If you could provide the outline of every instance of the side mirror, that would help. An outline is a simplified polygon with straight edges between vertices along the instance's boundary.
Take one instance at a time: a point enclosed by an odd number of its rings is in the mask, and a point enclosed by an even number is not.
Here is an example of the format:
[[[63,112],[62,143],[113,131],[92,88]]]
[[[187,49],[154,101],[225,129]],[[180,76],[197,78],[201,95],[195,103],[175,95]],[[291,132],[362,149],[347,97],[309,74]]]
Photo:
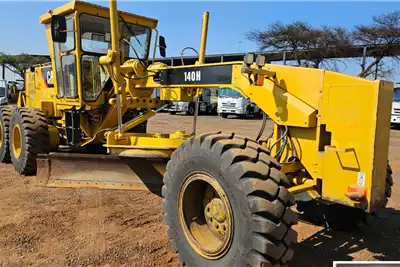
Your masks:
[[[161,57],[165,57],[166,55],[166,49],[167,45],[166,47],[165,37],[161,36],[159,38],[159,45],[160,53]]]
[[[52,16],[51,25],[51,30],[52,38],[53,42],[60,43],[66,43],[67,38],[67,34],[66,29],[67,31],[66,19],[64,16],[58,15],[54,15]]]

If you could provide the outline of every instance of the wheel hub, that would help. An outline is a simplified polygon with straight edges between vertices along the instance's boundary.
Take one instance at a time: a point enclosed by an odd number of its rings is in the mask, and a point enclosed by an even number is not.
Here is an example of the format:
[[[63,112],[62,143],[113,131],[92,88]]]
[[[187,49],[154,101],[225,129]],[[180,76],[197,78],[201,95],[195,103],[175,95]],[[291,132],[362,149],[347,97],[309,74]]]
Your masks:
[[[22,151],[22,139],[21,130],[18,124],[13,127],[12,136],[12,147],[15,158],[20,158]]]
[[[226,214],[225,210],[224,205],[221,199],[215,198],[206,206],[208,207],[209,205],[210,209],[210,214],[212,217],[213,218],[220,223],[224,222],[226,219]]]
[[[207,224],[212,232],[217,235],[224,237],[226,236],[228,227],[227,212],[226,212],[224,204],[222,200],[218,198],[213,198],[206,206],[204,211]]]
[[[187,177],[180,191],[178,198],[178,212],[183,231],[189,243],[198,254],[208,259],[217,259],[223,256],[228,250],[232,241],[233,235],[233,217],[231,207],[228,199],[222,187],[216,179],[208,175],[201,173],[196,173]]]

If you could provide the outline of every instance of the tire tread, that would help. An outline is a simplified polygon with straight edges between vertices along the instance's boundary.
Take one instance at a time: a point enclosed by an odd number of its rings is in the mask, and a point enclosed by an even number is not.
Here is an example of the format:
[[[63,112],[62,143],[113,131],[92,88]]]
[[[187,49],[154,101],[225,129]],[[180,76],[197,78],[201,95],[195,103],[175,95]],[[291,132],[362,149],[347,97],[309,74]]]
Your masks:
[[[237,181],[233,181],[246,197],[251,214],[252,236],[253,243],[250,254],[245,255],[247,262],[252,266],[284,266],[293,256],[292,246],[297,242],[297,233],[290,228],[297,223],[297,214],[290,209],[295,202],[294,197],[287,189],[290,183],[286,175],[279,171],[279,163],[273,158],[269,156],[266,149],[253,140],[232,133],[214,132],[193,137],[172,153],[171,159],[168,163],[164,177],[163,197],[168,199],[168,187],[169,175],[178,167],[179,161],[183,154],[204,149],[210,150],[212,154],[220,157],[222,171],[226,170],[228,177],[236,177]],[[167,208],[164,204],[166,223],[170,228]],[[176,242],[173,235],[169,231],[170,242],[175,246]]]

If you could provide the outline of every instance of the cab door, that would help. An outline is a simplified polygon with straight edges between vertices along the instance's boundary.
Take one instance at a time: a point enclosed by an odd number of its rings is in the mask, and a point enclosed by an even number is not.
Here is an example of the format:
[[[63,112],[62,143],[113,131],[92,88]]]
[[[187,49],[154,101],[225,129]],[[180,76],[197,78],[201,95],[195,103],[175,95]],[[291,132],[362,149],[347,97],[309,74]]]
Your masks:
[[[74,100],[78,99],[77,72],[77,65],[75,43],[75,30],[74,15],[70,15],[72,16],[66,17],[67,31],[67,41],[64,43],[53,43],[54,47],[55,73],[57,84],[57,94],[58,98],[63,98],[67,100]]]

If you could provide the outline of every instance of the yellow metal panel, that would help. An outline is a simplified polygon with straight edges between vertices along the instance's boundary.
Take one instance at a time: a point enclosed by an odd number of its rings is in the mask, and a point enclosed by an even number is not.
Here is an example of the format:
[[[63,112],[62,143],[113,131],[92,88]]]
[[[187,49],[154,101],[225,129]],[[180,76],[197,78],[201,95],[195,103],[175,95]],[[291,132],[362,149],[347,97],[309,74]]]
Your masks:
[[[321,124],[326,124],[326,130],[332,133],[331,148],[326,149],[323,156],[322,177],[323,181],[322,196],[327,199],[352,205],[358,205],[345,195],[350,185],[362,186],[367,189],[367,201],[379,202],[378,194],[372,195],[372,190],[379,192],[383,197],[387,161],[388,157],[389,124],[390,118],[390,107],[385,107],[391,102],[390,85],[381,86],[379,81],[371,81],[331,72],[326,72],[322,101],[321,113]]]
[[[42,101],[41,104],[41,109],[43,113],[44,113],[46,117],[51,117],[55,116],[54,103],[55,102],[47,101]]]
[[[48,128],[49,132],[49,136],[50,146],[52,149],[57,149],[60,143],[60,135],[59,130],[55,127],[51,125]]]
[[[175,149],[179,147],[179,145],[183,143],[189,135],[183,135],[175,137],[173,134],[151,134],[129,133],[123,133],[121,137],[117,132],[110,132],[107,136],[107,144],[104,146],[111,148],[131,148],[155,150],[159,149],[164,150]]]
[[[35,83],[35,73],[30,71],[31,70],[26,70],[25,75],[25,93],[26,97],[25,99],[26,103],[25,104],[26,106],[30,106],[32,102],[34,102],[36,92]]]
[[[70,2],[53,10],[52,9],[52,14],[57,15],[66,15],[71,13],[77,10],[81,13],[89,13],[108,18],[110,14],[108,8],[102,6],[89,3],[82,1],[72,1]],[[118,14],[122,16],[126,21],[131,23],[143,25],[148,27],[152,29],[156,27],[158,20],[150,18],[130,13],[126,12],[118,11]],[[51,13],[44,13],[40,18],[40,23],[45,24],[51,22]]]
[[[324,80],[324,74],[325,70],[316,69],[310,68],[301,68],[297,67],[280,65],[266,64],[263,69],[268,69],[276,72],[276,77],[274,80],[280,87],[287,91],[294,96],[300,99],[305,103],[315,109],[317,109],[319,105],[319,96]]]
[[[243,88],[243,92],[249,97],[265,112],[279,125],[288,125],[300,127],[316,127],[316,110],[306,104],[297,98],[283,90],[281,88],[269,81],[266,81],[262,87],[258,86],[250,86]]]
[[[248,80],[240,73],[239,66],[234,66],[233,71],[234,75],[233,79],[233,83],[237,90],[252,100],[259,107],[273,119],[277,124],[301,127],[314,127],[317,125],[316,114],[316,110],[282,88],[269,80],[265,81],[263,86],[248,85]]]
[[[114,189],[135,190],[149,190],[153,192],[160,192],[163,183],[161,178],[165,171],[166,160],[152,160],[128,158],[124,158],[108,155],[99,155],[64,153],[52,153],[44,155],[39,155],[37,159],[38,170],[36,178],[39,185],[53,187],[93,187]]]
[[[318,144],[316,136],[316,128],[307,128],[293,127],[289,127],[289,133],[292,138],[295,147],[297,152],[297,156],[300,161],[309,173],[314,179],[320,177],[319,155],[318,150]],[[294,155],[285,150],[282,157],[282,162],[289,160],[290,156]]]
[[[160,98],[161,100],[178,101],[193,101],[193,96],[194,96],[193,92],[190,91],[192,90],[187,90],[179,88],[161,88],[160,93]]]

